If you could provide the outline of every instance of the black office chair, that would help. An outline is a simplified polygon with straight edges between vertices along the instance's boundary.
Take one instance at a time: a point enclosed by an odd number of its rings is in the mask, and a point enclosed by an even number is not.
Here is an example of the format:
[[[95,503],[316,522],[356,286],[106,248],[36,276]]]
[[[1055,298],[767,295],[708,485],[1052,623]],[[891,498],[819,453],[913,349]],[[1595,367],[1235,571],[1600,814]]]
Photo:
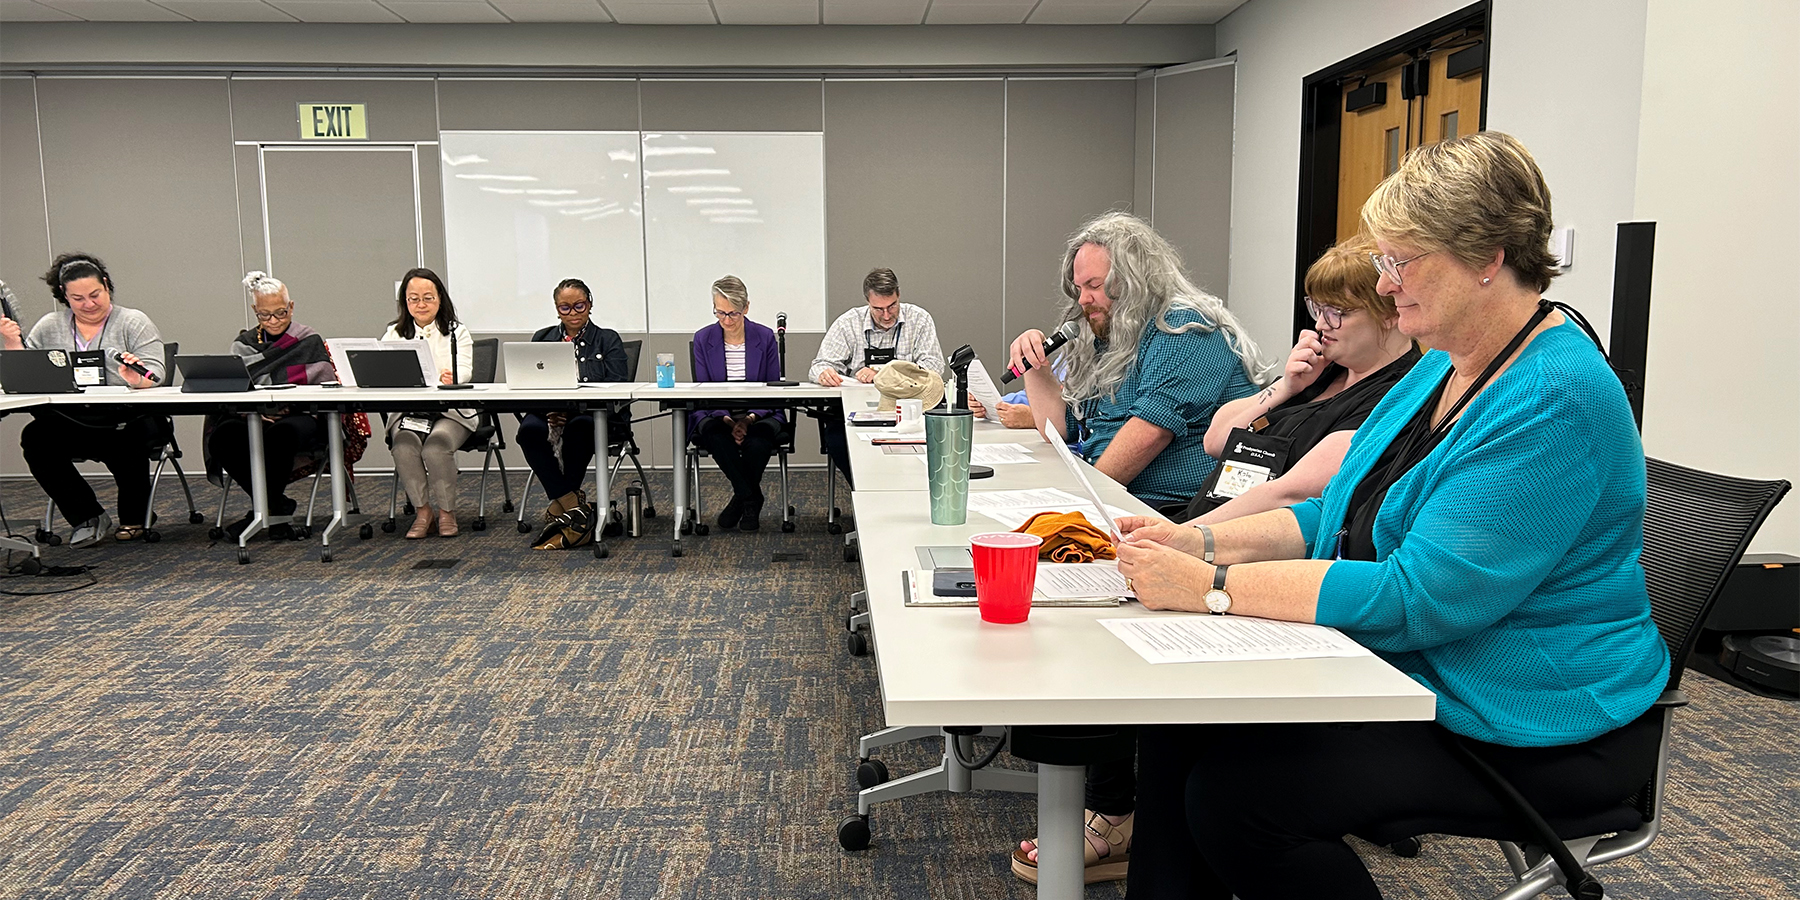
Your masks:
[[[205,520],[204,515],[197,509],[190,486],[180,463],[183,454],[175,435],[173,419],[165,414],[152,417],[152,432],[147,443],[148,459],[155,462],[145,521],[146,529],[142,537],[144,541],[151,543],[160,541],[162,535],[156,528],[155,497],[165,466],[172,466],[178,478],[188,505],[188,523],[201,525]],[[55,506],[53,501],[48,501],[35,536],[38,543],[48,546],[58,546],[63,540],[52,529]],[[164,359],[172,361],[179,352],[179,342],[164,342]],[[171,365],[165,367],[168,373],[168,384],[174,385],[176,377],[175,368]],[[79,456],[76,461],[87,461]]]
[[[620,401],[609,404],[607,460],[612,460],[608,484],[616,484],[618,473],[628,457],[633,465],[644,494],[644,515],[648,518],[656,517],[649,481],[640,461],[641,450],[635,441],[633,423],[646,420],[632,418],[632,405],[630,401]],[[626,358],[627,382],[636,382],[643,340],[622,341]],[[519,533],[529,533],[533,528],[524,520],[531,486],[536,482],[535,471],[528,475],[519,503],[516,528]],[[621,532],[622,517],[616,503],[609,496],[606,536],[615,536]]]
[[[1760,525],[1791,486],[1787,481],[1760,481],[1720,475],[1646,458],[1648,491],[1642,560],[1654,620],[1671,654],[1671,676],[1654,708],[1662,710],[1662,732],[1655,774],[1634,796],[1616,806],[1581,817],[1547,822],[1499,778],[1495,790],[1522,824],[1508,835],[1478,834],[1464,836],[1497,840],[1516,881],[1494,900],[1524,900],[1562,883],[1573,896],[1587,900],[1603,896],[1602,887],[1585,868],[1638,853],[1650,846],[1660,832],[1673,711],[1689,702],[1679,687],[1686,659],[1693,650],[1704,621]],[[1412,831],[1399,822],[1394,828],[1363,837],[1378,843],[1403,845],[1400,852],[1418,847]]]
[[[776,450],[781,486],[782,533],[794,532],[796,509],[790,502],[789,483],[789,464],[791,454],[795,452],[795,410],[785,407],[779,441]],[[690,433],[687,447],[689,488],[689,506],[682,532],[703,536],[709,534],[710,526],[703,520],[700,486],[700,459],[710,457],[709,453],[694,442],[695,435]],[[697,373],[698,369],[693,341],[689,340],[690,371]]]
[[[515,508],[508,483],[502,452],[506,447],[496,415],[483,409],[478,414],[475,428],[458,448],[458,452],[480,452],[484,454],[478,499],[478,513],[469,525],[473,531],[486,531],[485,504],[490,470],[497,467],[503,495],[503,512],[513,512]],[[471,382],[478,384],[493,383],[498,364],[499,342],[497,338],[473,340],[474,361]],[[396,512],[399,507],[399,479],[396,475],[390,500],[389,516],[382,526],[384,532],[392,533],[396,528]],[[410,501],[405,506],[405,514],[412,515],[415,511]]]

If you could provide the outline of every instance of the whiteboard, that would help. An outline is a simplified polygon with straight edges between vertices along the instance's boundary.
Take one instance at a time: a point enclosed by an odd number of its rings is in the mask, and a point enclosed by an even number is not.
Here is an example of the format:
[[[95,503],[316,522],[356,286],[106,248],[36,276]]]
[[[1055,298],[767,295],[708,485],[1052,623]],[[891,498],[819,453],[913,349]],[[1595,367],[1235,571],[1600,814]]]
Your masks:
[[[646,331],[645,276],[638,132],[444,131],[440,136],[449,286],[461,319],[473,332],[527,333],[557,322],[552,295],[556,283],[570,277],[582,279],[595,294],[594,323],[623,332]]]
[[[645,253],[648,276],[649,331],[691,333],[713,321],[710,285],[722,275],[735,274],[747,284],[753,320],[772,326],[777,312],[787,312],[790,330],[823,332],[826,325],[825,280],[825,207],[822,133],[702,132],[648,132],[642,137]]]

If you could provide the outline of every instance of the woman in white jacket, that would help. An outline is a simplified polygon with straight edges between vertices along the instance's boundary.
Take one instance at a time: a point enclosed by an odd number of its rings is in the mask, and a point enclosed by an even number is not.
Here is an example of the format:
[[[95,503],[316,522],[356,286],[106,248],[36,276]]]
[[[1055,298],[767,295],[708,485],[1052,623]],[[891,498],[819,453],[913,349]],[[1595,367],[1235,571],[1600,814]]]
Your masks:
[[[396,417],[387,425],[397,474],[417,517],[405,536],[410,539],[424,538],[435,526],[440,536],[451,537],[459,532],[454,516],[458,476],[455,453],[476,427],[476,410],[457,410],[407,414]],[[441,277],[428,268],[413,268],[400,281],[397,318],[380,338],[384,341],[423,340],[430,346],[440,385],[467,382],[473,376],[473,343],[469,330],[457,320],[451,297]]]

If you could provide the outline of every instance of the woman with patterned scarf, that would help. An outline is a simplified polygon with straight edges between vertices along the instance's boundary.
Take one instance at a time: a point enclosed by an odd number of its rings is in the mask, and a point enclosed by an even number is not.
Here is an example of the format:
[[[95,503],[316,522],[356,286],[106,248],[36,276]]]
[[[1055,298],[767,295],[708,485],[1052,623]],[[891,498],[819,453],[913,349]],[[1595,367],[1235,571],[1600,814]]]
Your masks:
[[[244,280],[258,325],[241,333],[233,342],[231,351],[243,358],[254,384],[317,384],[338,379],[323,338],[311,328],[293,321],[293,302],[284,283],[265,273],[253,270]],[[325,443],[325,424],[320,416],[284,409],[264,415],[264,460],[269,478],[269,512],[275,516],[292,516],[298,504],[285,495],[285,485],[313,474],[313,460],[299,455]],[[221,467],[247,494],[250,490],[250,465],[247,424],[240,415],[216,415],[208,417],[205,443],[209,477],[216,481]],[[352,465],[361,458],[371,434],[366,414],[357,413],[343,415],[346,463]],[[269,530],[272,539],[293,537],[292,526],[280,523]],[[234,536],[250,523],[249,514],[226,529]]]

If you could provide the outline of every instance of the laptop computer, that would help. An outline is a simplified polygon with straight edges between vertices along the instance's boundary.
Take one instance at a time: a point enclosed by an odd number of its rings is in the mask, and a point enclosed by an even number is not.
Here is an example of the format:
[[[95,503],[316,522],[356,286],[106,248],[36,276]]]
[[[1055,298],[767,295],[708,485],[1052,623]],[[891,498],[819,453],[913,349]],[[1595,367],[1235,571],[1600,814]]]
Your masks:
[[[509,342],[504,345],[504,356],[507,386],[511,389],[573,389],[578,387],[579,377],[574,344],[563,341],[546,342]]]
[[[0,387],[5,393],[24,394],[79,393],[82,389],[76,384],[71,355],[68,351],[55,349],[21,349],[0,351]]]
[[[174,360],[182,378],[181,392],[240,392],[250,390],[251,380],[243,359],[235,354],[219,354],[215,355],[177,355]]]
[[[348,350],[347,355],[358,387],[377,388],[421,388],[426,386],[417,354],[409,349],[399,350]]]

